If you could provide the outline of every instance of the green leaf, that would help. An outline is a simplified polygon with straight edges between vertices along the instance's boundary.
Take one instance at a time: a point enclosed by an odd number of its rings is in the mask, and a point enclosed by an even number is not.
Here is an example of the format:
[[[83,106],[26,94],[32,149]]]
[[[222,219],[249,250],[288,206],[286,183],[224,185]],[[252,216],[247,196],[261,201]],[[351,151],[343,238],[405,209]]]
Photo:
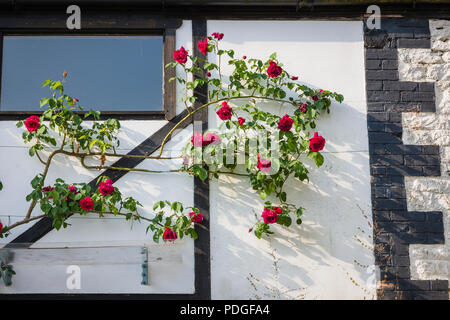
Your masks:
[[[260,194],[261,199],[264,200],[266,199],[267,195],[265,191],[261,191]]]
[[[318,167],[322,166],[322,165],[324,162],[324,158],[321,154],[317,152],[314,158],[315,162]]]

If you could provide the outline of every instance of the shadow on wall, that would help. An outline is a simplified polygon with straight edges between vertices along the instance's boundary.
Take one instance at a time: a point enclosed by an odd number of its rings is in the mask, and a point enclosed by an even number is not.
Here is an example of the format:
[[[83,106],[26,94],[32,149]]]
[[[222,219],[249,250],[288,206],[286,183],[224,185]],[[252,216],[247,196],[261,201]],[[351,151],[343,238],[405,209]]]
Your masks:
[[[372,229],[369,164],[367,147],[361,150],[362,145],[367,146],[367,141],[347,139],[352,134],[343,126],[341,134],[322,134],[328,139],[324,154],[325,164],[318,169],[313,162],[305,157],[305,163],[310,172],[310,183],[303,183],[295,178],[288,179],[285,189],[289,202],[305,208],[302,225],[287,228],[276,225],[272,228],[277,234],[259,240],[247,230],[253,225],[256,217],[260,219],[264,201],[251,189],[248,179],[229,176],[211,182],[211,217],[213,298],[252,299],[349,299],[374,298],[375,290],[366,285],[373,277]],[[322,115],[316,129],[331,127],[339,131],[339,118],[366,120],[366,116],[348,105],[333,103],[331,115]],[[367,140],[367,131],[358,135]],[[344,142],[336,141],[336,137],[344,138]],[[273,201],[277,198],[267,197]]]

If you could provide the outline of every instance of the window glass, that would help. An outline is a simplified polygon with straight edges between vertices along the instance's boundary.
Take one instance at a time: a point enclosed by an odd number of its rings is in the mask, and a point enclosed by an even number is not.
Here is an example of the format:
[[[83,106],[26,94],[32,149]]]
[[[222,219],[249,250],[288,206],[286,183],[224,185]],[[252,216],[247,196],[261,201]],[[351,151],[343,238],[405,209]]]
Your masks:
[[[79,104],[86,110],[91,109],[106,111],[163,111],[163,105],[163,56],[163,41],[162,36],[4,36],[3,47],[2,73],[0,111],[30,111],[41,110],[39,106],[39,100],[44,97],[48,97],[50,92],[48,87],[42,89],[42,82],[48,79],[60,80],[64,71],[68,72],[64,91],[69,95],[79,100]]]

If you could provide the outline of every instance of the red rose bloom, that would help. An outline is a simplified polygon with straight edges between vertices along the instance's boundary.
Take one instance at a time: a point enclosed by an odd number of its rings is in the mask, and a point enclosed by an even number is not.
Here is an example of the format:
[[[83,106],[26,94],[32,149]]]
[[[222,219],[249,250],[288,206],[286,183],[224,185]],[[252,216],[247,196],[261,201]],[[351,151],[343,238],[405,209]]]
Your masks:
[[[53,191],[54,189],[54,187],[48,186],[41,189],[43,190],[41,191],[46,192]]]
[[[219,33],[216,32],[212,33],[212,35],[215,39],[222,40],[224,35],[223,33]]]
[[[77,188],[73,185],[72,185],[68,186],[68,188],[69,192],[76,193],[77,193]]]
[[[191,212],[190,211],[189,216],[195,224],[196,223],[202,223],[202,222],[204,218],[204,216],[200,213]]]
[[[208,51],[208,39],[206,38],[202,40],[200,40],[197,44],[197,46],[201,53],[204,53],[202,54],[206,55]]]
[[[298,80],[298,77],[297,76],[293,76],[292,79],[293,80]]]
[[[300,112],[304,113],[308,112],[307,111],[308,104],[306,103],[305,103],[301,105],[300,106],[299,108]]]
[[[318,99],[319,99],[317,95],[315,95],[312,97],[313,101],[318,101]]]
[[[275,63],[274,61],[270,61],[269,64],[269,68],[268,66],[267,72],[268,76],[272,78],[278,77],[282,72],[282,68]]]
[[[311,151],[316,152],[323,150],[325,145],[326,140],[321,136],[318,135],[318,132],[315,132],[313,138],[309,139],[309,147]]]
[[[261,172],[265,173],[269,173],[271,170],[271,161],[260,158],[260,156],[258,153],[257,158],[258,160],[257,167]]]
[[[33,115],[33,116],[28,117],[24,122],[25,127],[26,127],[29,132],[33,132],[37,130],[39,128],[40,124],[40,120],[38,116]]]
[[[202,147],[203,145],[202,146],[203,139],[203,135],[199,132],[197,132],[193,137],[192,135],[191,142],[194,146],[195,147]]]
[[[211,77],[211,73],[209,71],[206,75],[207,77]]]
[[[207,133],[203,141],[202,145],[205,146],[209,145],[210,144],[216,145],[220,144],[221,140],[219,135],[216,133]]]
[[[222,107],[216,112],[220,119],[223,120],[227,120],[231,118],[232,114],[232,108],[230,107],[229,106],[225,100],[223,103],[222,101]]]
[[[248,57],[244,55],[243,58],[244,59],[246,59]]]
[[[283,214],[282,213],[282,209],[278,207],[274,207],[273,210],[277,215]]]
[[[89,211],[94,209],[94,206],[93,201],[89,196],[82,199],[80,201],[80,207],[84,210]]]
[[[291,129],[294,122],[294,120],[290,118],[290,116],[289,115],[285,115],[279,120],[278,127],[281,131],[286,132],[290,130]]]
[[[3,227],[2,223],[0,221],[0,233],[2,233]]]
[[[187,59],[188,52],[185,50],[183,46],[180,46],[182,47],[178,50],[175,50],[173,54],[174,60],[181,64],[182,64],[186,63]]]
[[[166,227],[164,232],[163,235],[163,239],[167,241],[173,241],[177,239],[177,235],[171,228],[167,227]]]
[[[204,147],[208,145],[213,144],[215,145],[220,144],[221,140],[218,134],[214,133],[207,133],[205,137],[199,132],[197,132],[191,139],[191,143],[196,147]]]
[[[242,125],[244,124],[246,120],[244,118],[240,117],[239,116],[238,121],[240,126],[244,126]]]
[[[277,223],[276,222],[278,218],[278,215],[273,211],[267,208],[265,208],[262,214],[262,216],[264,223],[269,224]]]
[[[112,180],[110,179],[109,179],[105,182],[100,182],[98,190],[99,190],[100,194],[101,194],[104,196],[111,194],[115,189],[112,184]]]

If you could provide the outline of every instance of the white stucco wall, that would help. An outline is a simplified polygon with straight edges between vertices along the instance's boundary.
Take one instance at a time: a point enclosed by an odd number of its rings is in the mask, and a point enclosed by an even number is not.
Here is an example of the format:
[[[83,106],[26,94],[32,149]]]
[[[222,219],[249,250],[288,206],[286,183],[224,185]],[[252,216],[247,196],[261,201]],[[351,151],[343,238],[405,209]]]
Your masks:
[[[302,21],[290,22],[270,21],[208,21],[208,33],[221,32],[225,35],[220,45],[235,50],[235,57],[245,56],[265,59],[275,51],[290,74],[299,76],[299,80],[312,87],[328,89],[342,93],[345,98],[344,104],[333,104],[331,114],[322,116],[316,129],[328,140],[324,150],[325,164],[319,170],[306,159],[310,172],[310,183],[306,184],[291,180],[287,189],[288,201],[306,207],[302,226],[288,229],[278,226],[273,228],[276,233],[275,237],[259,240],[248,230],[255,220],[255,215],[261,216],[263,203],[250,187],[248,181],[234,177],[226,177],[211,183],[211,257],[212,298],[219,299],[369,299],[374,297],[374,287],[368,288],[366,284],[375,278],[367,267],[373,265],[370,185],[365,93],[365,82],[362,22]],[[210,112],[209,120],[210,128],[217,127],[220,121],[214,112]],[[280,115],[293,111],[291,107],[272,106]],[[225,73],[231,71],[224,62]]]

